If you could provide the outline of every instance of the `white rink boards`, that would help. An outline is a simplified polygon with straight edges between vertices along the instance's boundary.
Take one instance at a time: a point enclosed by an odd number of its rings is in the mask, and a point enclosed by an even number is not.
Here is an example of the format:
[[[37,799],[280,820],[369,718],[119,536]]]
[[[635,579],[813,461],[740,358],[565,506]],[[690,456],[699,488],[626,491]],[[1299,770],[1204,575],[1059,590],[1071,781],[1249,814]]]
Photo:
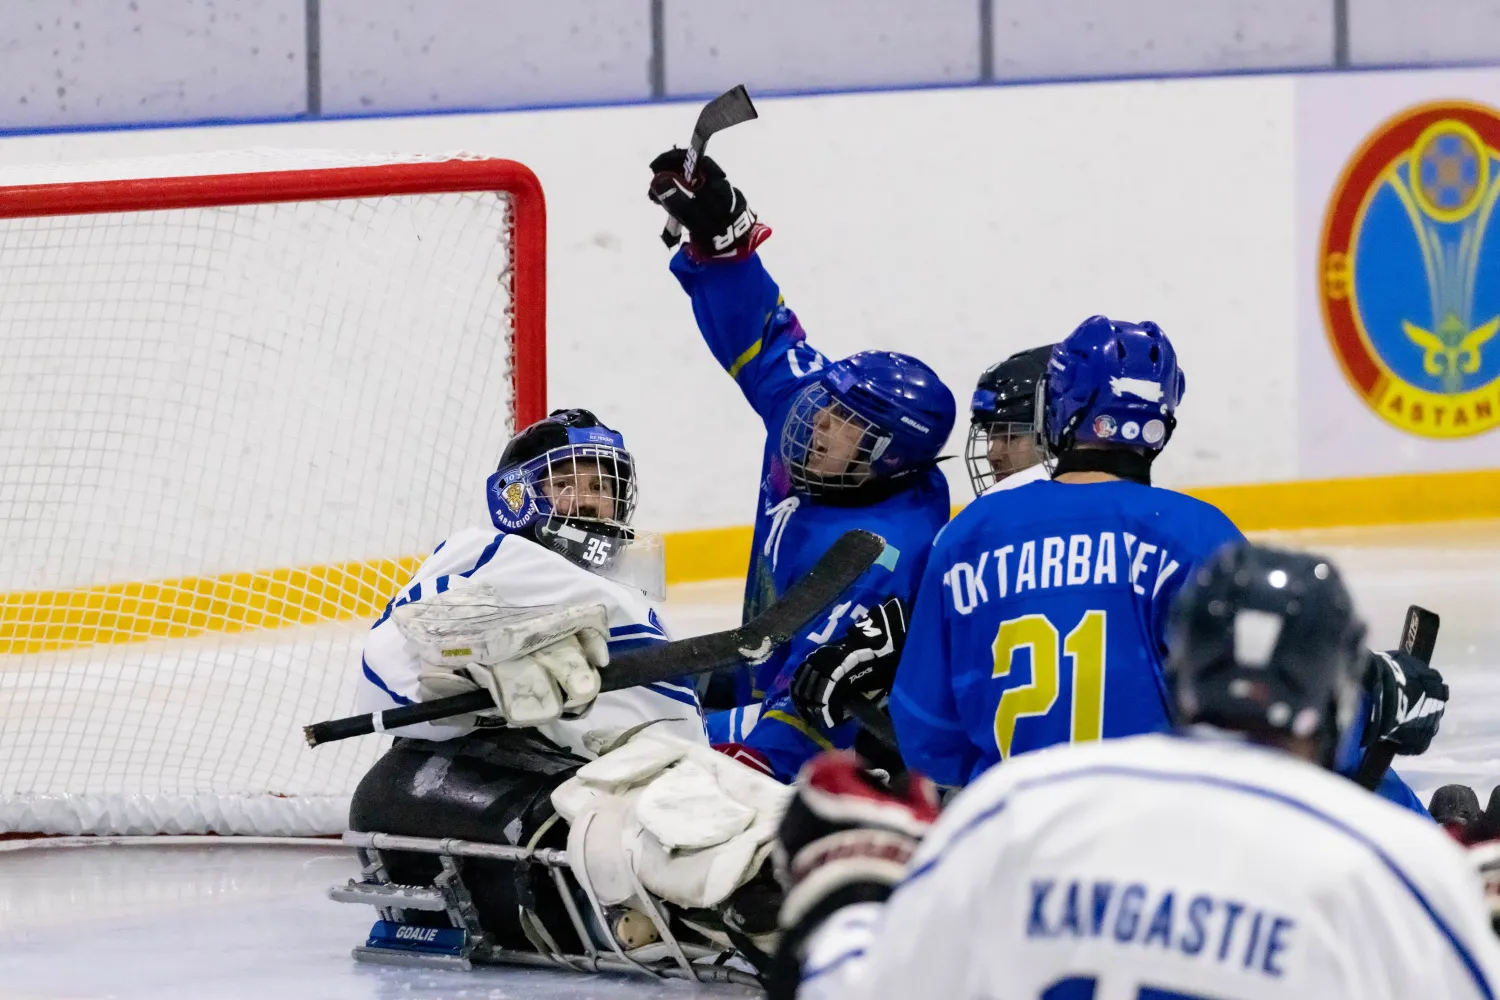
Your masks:
[[[6,998],[74,1000],[104,996],[125,1000],[316,998],[320,1000],[598,1000],[753,996],[746,988],[579,977],[544,970],[484,969],[469,974],[360,966],[348,956],[373,921],[373,909],[327,902],[322,890],[354,874],[353,858],[332,844],[327,849],[282,847],[113,848],[0,851],[0,981]],[[1494,595],[1500,594],[1500,523],[1334,531],[1264,537],[1268,541],[1314,548],[1334,557],[1350,582],[1376,645],[1393,645],[1407,604],[1419,602],[1444,616],[1435,661],[1450,681],[1453,697],[1442,731],[1428,756],[1397,765],[1425,800],[1436,786],[1455,779],[1474,784],[1483,800],[1500,777],[1500,615],[1495,614]],[[674,587],[668,622],[681,635],[725,627],[738,617],[739,585],[728,582]]]

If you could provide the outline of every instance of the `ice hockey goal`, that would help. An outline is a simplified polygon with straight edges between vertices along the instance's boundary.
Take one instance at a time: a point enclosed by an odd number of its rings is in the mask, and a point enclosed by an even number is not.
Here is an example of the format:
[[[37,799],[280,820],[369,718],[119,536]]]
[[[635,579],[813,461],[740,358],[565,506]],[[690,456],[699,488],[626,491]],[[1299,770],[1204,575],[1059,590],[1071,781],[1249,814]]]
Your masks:
[[[317,834],[342,830],[352,787],[383,746],[373,737],[310,750],[301,742],[301,724],[351,712],[363,630],[414,565],[454,527],[486,523],[483,485],[511,431],[544,414],[545,212],[538,180],[525,166],[501,159],[256,151],[163,159],[0,170],[0,832]]]

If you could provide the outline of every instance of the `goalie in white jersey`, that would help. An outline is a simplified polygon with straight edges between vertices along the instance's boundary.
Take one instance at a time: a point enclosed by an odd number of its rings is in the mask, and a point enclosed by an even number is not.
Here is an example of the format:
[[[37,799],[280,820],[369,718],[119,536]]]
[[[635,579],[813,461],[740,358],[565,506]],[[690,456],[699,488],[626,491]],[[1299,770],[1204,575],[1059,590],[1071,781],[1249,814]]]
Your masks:
[[[1319,557],[1239,545],[1225,550],[1199,572],[1174,605],[1168,669],[1184,731],[1044,749],[995,766],[960,794],[940,817],[928,786],[880,787],[848,758],[824,757],[809,766],[780,833],[782,865],[788,884],[776,994],[812,1000],[937,997],[947,1000],[1466,1000],[1493,997],[1500,984],[1500,954],[1479,878],[1466,853],[1435,824],[1393,805],[1329,770],[1352,725],[1365,661],[1360,624],[1337,572]]]
[[[655,604],[665,586],[659,539],[629,527],[637,500],[634,463],[621,437],[586,410],[559,410],[513,437],[487,490],[493,526],[462,530],[439,545],[392,601],[368,635],[360,668],[359,708],[371,713],[486,688],[498,704],[494,711],[396,730],[397,742],[368,772],[352,796],[351,830],[549,848],[566,846],[569,826],[556,820],[550,793],[627,731],[649,726],[652,733],[708,750],[696,693],[689,684],[663,683],[599,694],[610,654],[670,639]],[[486,932],[501,946],[528,950],[537,937],[536,920],[567,951],[580,949],[564,904],[547,877],[503,863],[470,858],[464,877]],[[426,886],[439,871],[433,856],[388,850],[383,856],[392,881]],[[460,620],[481,623],[491,634],[448,645],[421,642],[423,626]],[[443,927],[445,914],[410,912],[413,927]],[[516,920],[522,908],[533,923]]]
[[[507,446],[486,490],[493,525],[462,530],[440,543],[374,624],[363,651],[360,710],[374,712],[487,687],[502,707],[488,716],[538,728],[543,735],[576,753],[590,755],[587,734],[663,720],[676,735],[705,740],[696,692],[688,684],[658,684],[599,695],[597,672],[611,654],[670,639],[655,603],[665,595],[660,539],[630,527],[638,496],[634,463],[621,437],[585,409],[558,410],[517,434]],[[533,675],[533,664],[427,663],[403,634],[394,615],[405,606],[482,585],[486,599],[519,609],[597,609],[603,614],[559,641]],[[443,741],[472,732],[486,717],[469,717],[402,728],[397,735]]]

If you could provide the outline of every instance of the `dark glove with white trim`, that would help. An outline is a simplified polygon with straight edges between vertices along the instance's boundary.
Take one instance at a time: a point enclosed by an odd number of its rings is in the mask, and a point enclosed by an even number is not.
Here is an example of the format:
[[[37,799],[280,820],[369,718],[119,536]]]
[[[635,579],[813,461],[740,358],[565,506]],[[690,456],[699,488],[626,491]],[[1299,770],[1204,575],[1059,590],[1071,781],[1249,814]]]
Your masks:
[[[854,903],[883,901],[905,874],[907,863],[940,813],[936,787],[925,778],[910,771],[887,784],[850,752],[828,751],[806,764],[797,780],[794,795],[780,824],[774,855],[778,878],[787,892],[780,914],[781,927],[789,932],[799,927],[808,933],[837,909]]]
[[[818,648],[798,667],[792,681],[791,694],[799,716],[826,731],[850,719],[850,714],[844,707],[853,698],[865,698],[883,707],[892,688],[906,633],[906,612],[899,598],[892,597],[850,625],[842,637]]]
[[[770,235],[770,229],[758,222],[743,193],[732,185],[716,162],[706,155],[698,157],[691,182],[685,178],[685,150],[675,148],[656,157],[649,166],[654,174],[647,194],[690,232],[689,245],[695,256],[702,258],[740,259],[746,256]]]
[[[1427,750],[1438,730],[1449,695],[1449,689],[1438,671],[1409,654],[1394,650],[1382,652],[1370,652],[1366,685],[1371,697],[1371,709],[1363,740],[1365,746],[1377,739],[1391,743],[1398,755],[1419,755]]]

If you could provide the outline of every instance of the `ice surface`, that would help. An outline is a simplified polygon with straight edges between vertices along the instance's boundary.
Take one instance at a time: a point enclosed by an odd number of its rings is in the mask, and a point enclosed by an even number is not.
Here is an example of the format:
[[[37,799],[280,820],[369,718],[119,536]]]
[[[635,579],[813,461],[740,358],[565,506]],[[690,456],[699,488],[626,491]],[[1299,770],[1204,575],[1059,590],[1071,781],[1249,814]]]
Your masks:
[[[401,969],[353,962],[349,949],[362,942],[376,916],[374,908],[329,902],[323,890],[358,873],[352,853],[332,842],[328,847],[110,847],[31,849],[0,855],[0,990],[7,998],[201,1000],[542,1000],[552,997],[586,1000],[752,996],[747,988],[580,975],[541,969],[481,968],[471,972]]]

